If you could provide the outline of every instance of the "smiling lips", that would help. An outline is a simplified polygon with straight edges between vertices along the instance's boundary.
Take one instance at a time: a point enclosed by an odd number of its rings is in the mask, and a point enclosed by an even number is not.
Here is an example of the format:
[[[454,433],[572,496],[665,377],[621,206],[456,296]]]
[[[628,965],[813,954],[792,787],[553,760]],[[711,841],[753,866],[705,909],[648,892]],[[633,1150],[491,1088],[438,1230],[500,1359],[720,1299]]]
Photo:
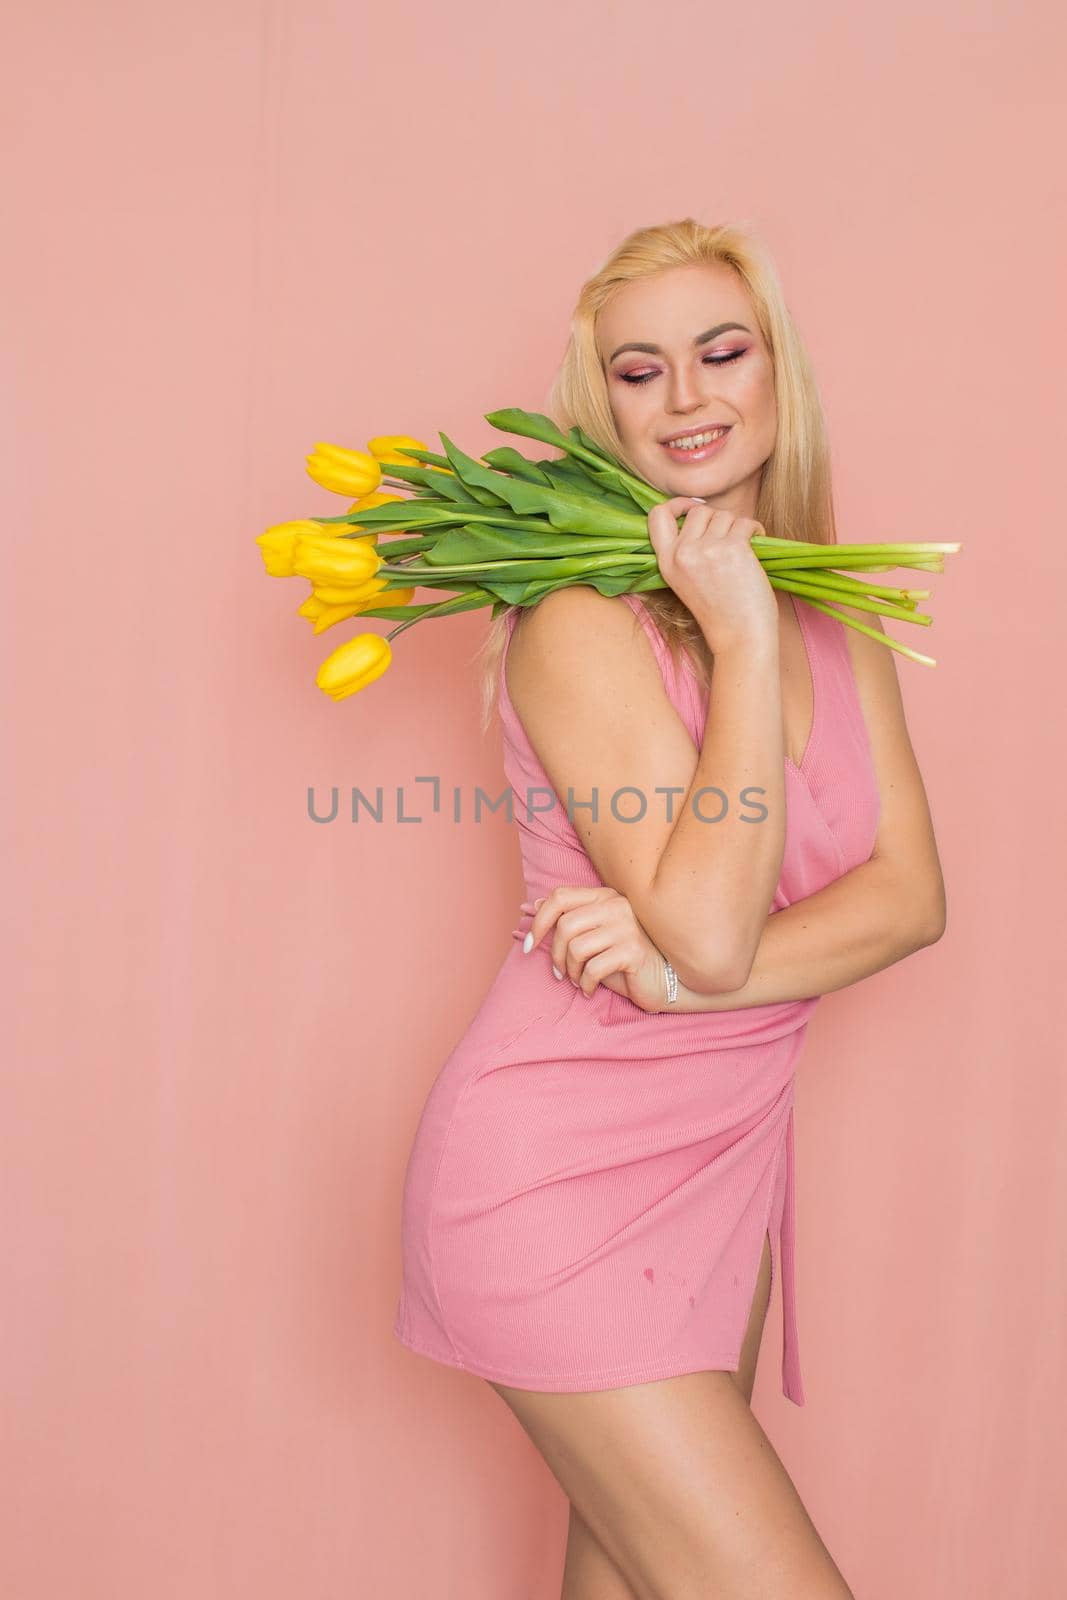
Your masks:
[[[722,446],[728,436],[731,425],[723,425],[714,428],[694,431],[673,436],[674,441],[681,440],[685,443],[662,441],[663,447],[674,460],[685,461],[696,461],[706,459]]]

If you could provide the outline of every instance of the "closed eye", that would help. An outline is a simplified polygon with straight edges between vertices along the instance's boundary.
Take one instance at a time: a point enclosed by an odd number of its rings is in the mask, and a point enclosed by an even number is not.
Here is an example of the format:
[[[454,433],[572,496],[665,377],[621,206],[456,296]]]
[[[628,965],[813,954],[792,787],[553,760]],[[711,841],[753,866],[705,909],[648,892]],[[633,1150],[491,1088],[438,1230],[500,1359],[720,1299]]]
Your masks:
[[[710,364],[716,366],[728,364],[741,358],[747,352],[743,350],[737,350],[726,355],[720,356],[707,356],[703,358],[703,364]],[[629,384],[643,384],[657,375],[654,371],[643,374],[620,374],[623,381]]]

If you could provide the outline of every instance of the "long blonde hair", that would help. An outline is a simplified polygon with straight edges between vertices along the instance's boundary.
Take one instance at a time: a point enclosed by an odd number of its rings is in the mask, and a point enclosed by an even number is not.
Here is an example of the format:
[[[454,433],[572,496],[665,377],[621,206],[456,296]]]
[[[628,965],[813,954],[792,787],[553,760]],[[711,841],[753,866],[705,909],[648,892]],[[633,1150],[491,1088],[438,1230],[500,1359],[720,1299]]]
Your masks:
[[[621,286],[674,267],[696,264],[725,265],[734,269],[746,287],[773,364],[777,413],[776,444],[762,471],[755,516],[768,535],[828,544],[837,542],[828,443],[823,412],[808,355],[787,307],[775,267],[763,246],[736,223],[710,227],[690,219],[635,230],[614,249],[600,269],[583,284],[573,313],[567,346],[544,409],[563,432],[577,425],[628,470],[643,476],[624,448],[616,428],[596,336],[598,314]],[[680,649],[687,652],[704,687],[709,685],[711,660],[699,623],[672,589],[643,592],[641,598],[676,662]],[[483,733],[488,727],[496,704],[509,615],[511,606],[491,621],[487,635],[475,655],[481,669]]]

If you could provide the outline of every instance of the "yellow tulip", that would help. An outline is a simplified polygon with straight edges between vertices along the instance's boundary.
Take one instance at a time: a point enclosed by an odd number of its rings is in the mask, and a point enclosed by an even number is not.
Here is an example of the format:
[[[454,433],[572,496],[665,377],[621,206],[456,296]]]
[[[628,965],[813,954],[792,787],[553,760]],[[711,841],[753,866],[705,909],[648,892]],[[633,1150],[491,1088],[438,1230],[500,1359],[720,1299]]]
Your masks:
[[[365,452],[332,445],[324,442],[317,442],[311,455],[306,458],[306,468],[312,479],[330,491],[349,496],[365,496],[376,490],[382,479],[381,467],[375,458]]]
[[[367,599],[347,604],[328,606],[318,601],[312,595],[299,610],[313,623],[313,632],[317,635],[336,623],[360,614],[369,602]],[[317,605],[317,610],[313,615],[308,608]]]
[[[321,525],[311,520],[299,520],[273,526],[257,537],[256,541],[260,546],[267,574],[277,576],[294,576],[292,561],[298,537],[323,533]]]
[[[370,509],[379,505],[403,500],[407,498],[398,494],[380,492],[376,492],[362,496],[354,501],[349,508],[350,513]],[[369,539],[378,540],[378,530],[373,530],[365,536]],[[347,524],[350,529],[360,527],[358,523]],[[406,530],[390,530],[399,533]]]
[[[376,553],[377,547],[377,534],[368,534],[353,538],[341,534],[352,548],[363,549]],[[341,528],[351,525],[338,524],[334,527]]]
[[[423,463],[404,454],[404,447],[412,446],[425,451],[428,447],[424,442],[411,436],[399,435],[384,435],[376,437],[368,442],[368,452],[383,465],[394,463],[424,467],[454,475],[451,468],[438,466],[432,463]]]
[[[429,449],[424,441],[405,435],[381,435],[368,441],[367,449],[372,456],[382,464],[395,463],[417,466],[423,465],[415,459],[403,453],[404,447],[409,446],[424,450]]]
[[[382,492],[374,492],[362,496],[356,499],[349,508],[350,512],[368,509],[381,504],[403,500],[404,496],[398,494]]]
[[[368,542],[361,540],[322,538],[305,535],[297,539],[292,561],[293,572],[314,582],[355,585],[372,578],[382,563],[382,559]]]
[[[315,590],[298,609],[298,614],[313,622],[313,633],[318,634],[337,622],[360,614],[379,603],[391,605],[408,605],[416,592],[413,588],[394,590],[382,593],[385,587],[384,581],[378,580],[370,587],[374,592],[366,593],[348,592],[345,601],[327,602],[321,590]],[[344,591],[328,591],[340,593]]]
[[[368,595],[379,593],[386,588],[389,580],[382,578],[373,577],[369,579],[362,579],[354,584],[340,583],[313,583],[312,591],[315,597],[328,605],[344,604],[350,601],[363,599]]]
[[[367,686],[386,671],[392,659],[391,645],[386,638],[373,633],[359,635],[347,641],[322,663],[316,677],[316,684],[336,701],[344,698]]]

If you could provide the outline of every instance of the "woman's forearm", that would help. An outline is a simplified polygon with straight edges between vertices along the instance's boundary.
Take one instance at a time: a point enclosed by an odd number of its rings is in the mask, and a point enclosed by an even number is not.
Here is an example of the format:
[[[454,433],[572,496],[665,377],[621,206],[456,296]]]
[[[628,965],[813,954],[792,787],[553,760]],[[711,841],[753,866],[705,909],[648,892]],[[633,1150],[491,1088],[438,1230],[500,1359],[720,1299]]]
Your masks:
[[[819,891],[767,917],[747,981],[739,990],[704,994],[679,982],[677,1001],[660,1008],[671,1012],[712,1012],[809,998],[841,989],[891,965],[940,938],[944,925],[943,913],[929,905],[912,880],[902,878],[886,860],[876,857],[852,869]]]
[[[650,935],[687,983],[710,988],[746,967],[771,904],[782,861],[785,833],[785,785],[777,638],[715,656],[713,688],[697,767],[658,865],[654,881],[655,921],[647,924]]]

